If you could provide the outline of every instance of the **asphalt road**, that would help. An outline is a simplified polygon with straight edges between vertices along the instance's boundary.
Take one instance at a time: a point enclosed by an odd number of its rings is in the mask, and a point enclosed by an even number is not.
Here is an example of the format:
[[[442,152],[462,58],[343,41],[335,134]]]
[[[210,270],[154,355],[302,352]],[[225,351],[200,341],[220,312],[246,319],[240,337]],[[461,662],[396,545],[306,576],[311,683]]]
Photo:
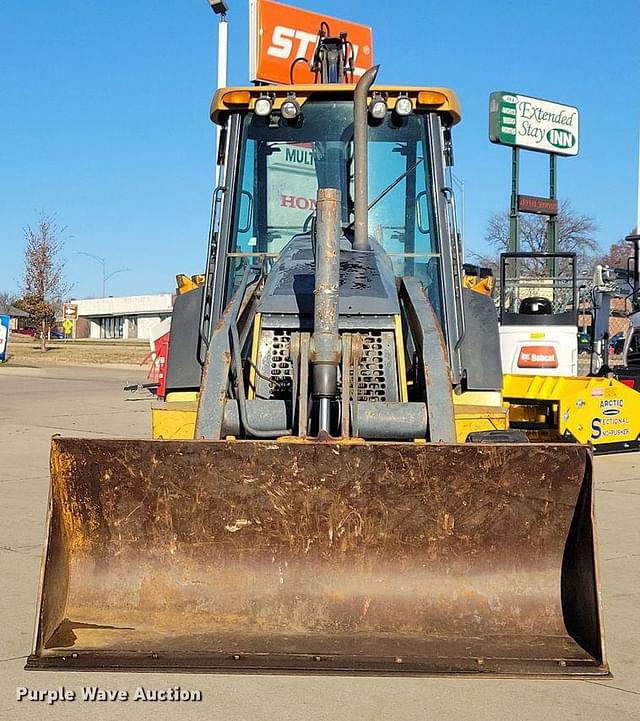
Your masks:
[[[138,719],[206,719],[210,721],[301,721],[325,719],[415,721],[549,721],[575,719],[629,721],[640,717],[640,453],[596,459],[597,509],[607,649],[614,676],[613,680],[576,681],[458,678],[413,678],[271,675],[184,675],[24,672],[23,667],[31,646],[48,489],[48,448],[51,434],[134,437],[150,435],[149,399],[122,393],[124,381],[143,380],[140,371],[89,367],[55,367],[46,369],[0,368],[0,711],[0,719]],[[202,702],[143,702],[123,701],[86,703],[78,700],[54,703],[15,700],[18,686],[43,691],[62,686],[79,694],[83,686],[125,690],[133,696],[137,686],[162,690],[175,685],[202,692]]]

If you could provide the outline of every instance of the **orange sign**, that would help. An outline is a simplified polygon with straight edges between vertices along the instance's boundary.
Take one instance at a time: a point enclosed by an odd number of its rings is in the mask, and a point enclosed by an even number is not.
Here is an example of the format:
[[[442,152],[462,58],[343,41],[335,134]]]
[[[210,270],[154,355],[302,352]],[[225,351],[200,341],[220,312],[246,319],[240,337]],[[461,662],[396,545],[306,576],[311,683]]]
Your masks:
[[[373,63],[372,34],[371,27],[323,15],[269,0],[251,0],[250,7],[251,19],[250,80],[282,84],[291,84],[291,66],[297,58],[305,58],[308,62],[297,62],[293,71],[293,79],[296,84],[311,83],[315,81],[314,75],[309,69],[308,63],[313,58],[321,23],[331,37],[336,37],[346,31],[348,42],[352,44],[354,59],[354,76],[359,78]]]
[[[522,346],[520,350],[517,364],[519,368],[558,368],[558,361],[556,351],[553,346],[545,345],[529,345]]]

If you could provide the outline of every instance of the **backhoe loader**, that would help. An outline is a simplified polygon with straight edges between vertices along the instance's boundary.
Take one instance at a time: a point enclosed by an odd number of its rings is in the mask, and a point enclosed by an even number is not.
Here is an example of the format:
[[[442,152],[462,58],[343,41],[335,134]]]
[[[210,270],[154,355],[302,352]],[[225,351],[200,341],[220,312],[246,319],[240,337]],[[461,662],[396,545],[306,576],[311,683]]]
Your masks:
[[[451,129],[461,118],[456,94],[444,88],[372,86],[378,67],[372,67],[356,83],[226,88],[216,92],[211,118],[222,127],[223,180],[215,193],[205,278],[177,297],[171,327],[166,396],[153,411],[154,440],[53,438],[51,456],[52,485],[35,646],[28,669],[249,670],[606,676],[594,530],[591,453],[579,444],[531,444],[523,432],[510,429],[504,402],[497,316],[492,298],[463,286],[463,260],[448,172],[452,159]]]

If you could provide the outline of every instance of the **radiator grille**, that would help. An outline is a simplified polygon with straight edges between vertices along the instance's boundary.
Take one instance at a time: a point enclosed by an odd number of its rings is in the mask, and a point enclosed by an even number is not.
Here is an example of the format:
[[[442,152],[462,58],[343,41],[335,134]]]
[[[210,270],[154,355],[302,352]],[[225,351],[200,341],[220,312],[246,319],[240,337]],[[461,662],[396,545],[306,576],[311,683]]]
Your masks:
[[[258,360],[258,369],[262,375],[272,379],[271,383],[259,376],[256,377],[256,396],[260,398],[275,399],[287,399],[291,397],[293,371],[292,370],[292,363],[289,355],[291,331],[282,329],[276,330],[263,330],[261,333],[260,348]]]
[[[382,332],[371,332],[370,334],[362,335],[363,355],[358,367],[358,386],[357,391],[358,401],[377,402],[383,402],[389,400],[387,396],[387,380],[385,372],[385,346]],[[350,382],[353,390],[353,377]]]
[[[372,331],[361,334],[363,353],[358,369],[358,400],[365,402],[381,402],[397,400],[394,334],[388,331]],[[262,329],[260,337],[260,347],[258,355],[258,374],[256,374],[255,391],[256,397],[268,399],[290,399],[293,379],[293,367],[289,355],[291,331],[283,329]],[[353,397],[353,373],[351,372],[351,385]]]

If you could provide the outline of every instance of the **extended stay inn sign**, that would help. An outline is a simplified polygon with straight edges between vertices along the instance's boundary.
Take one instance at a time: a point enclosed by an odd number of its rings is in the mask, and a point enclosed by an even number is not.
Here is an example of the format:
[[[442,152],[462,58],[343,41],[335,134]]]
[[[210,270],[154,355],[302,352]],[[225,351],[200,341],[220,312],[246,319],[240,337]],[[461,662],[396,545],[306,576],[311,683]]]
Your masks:
[[[578,154],[579,144],[579,114],[577,108],[570,106],[504,91],[497,91],[490,94],[490,127],[489,134],[491,142],[559,155],[574,156]]]

